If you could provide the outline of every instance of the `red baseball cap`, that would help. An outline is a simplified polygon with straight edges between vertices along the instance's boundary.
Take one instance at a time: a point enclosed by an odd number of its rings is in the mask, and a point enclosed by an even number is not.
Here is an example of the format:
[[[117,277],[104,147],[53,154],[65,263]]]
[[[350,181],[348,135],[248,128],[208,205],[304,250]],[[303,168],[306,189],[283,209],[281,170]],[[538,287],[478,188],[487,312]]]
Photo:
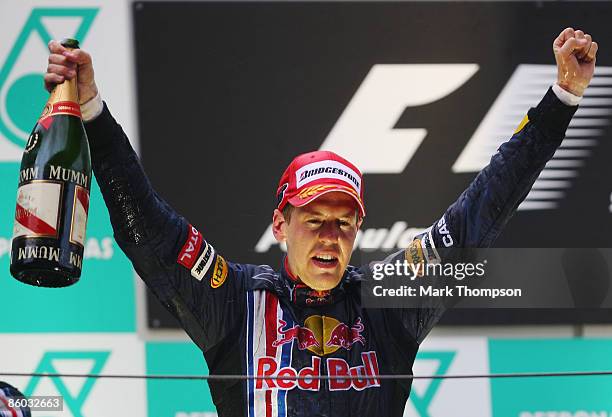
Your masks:
[[[297,156],[288,166],[281,177],[277,191],[278,209],[282,210],[288,203],[296,207],[301,207],[311,202],[322,195],[332,192],[343,192],[353,197],[359,206],[361,216],[365,217],[365,210],[363,202],[363,190],[362,175],[358,168],[350,162],[333,152],[329,151],[314,151]]]

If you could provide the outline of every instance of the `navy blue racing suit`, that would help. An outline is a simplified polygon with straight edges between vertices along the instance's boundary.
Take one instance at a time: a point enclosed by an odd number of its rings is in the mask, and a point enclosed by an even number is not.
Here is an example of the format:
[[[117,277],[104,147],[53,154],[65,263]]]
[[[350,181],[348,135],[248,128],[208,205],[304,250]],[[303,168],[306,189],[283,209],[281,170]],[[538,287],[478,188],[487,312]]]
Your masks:
[[[243,374],[267,377],[259,380],[219,380],[208,383],[220,417],[273,416],[401,416],[411,389],[411,380],[378,380],[378,374],[410,374],[420,344],[445,310],[435,303],[419,309],[374,309],[361,306],[360,285],[371,266],[348,267],[339,285],[328,293],[318,293],[295,283],[282,265],[279,273],[270,267],[236,263],[226,260],[200,232],[155,193],[124,133],[105,106],[101,115],[85,125],[91,146],[94,171],[109,210],[116,241],[131,260],[137,272],[159,299],[178,320],[203,353],[211,374]],[[417,237],[424,262],[439,261],[438,249],[484,247],[492,244],[561,142],[576,108],[563,104],[550,89],[539,105],[528,112],[528,123],[503,145],[464,192],[430,228]],[[318,375],[342,376],[353,375],[356,379],[290,379],[296,376],[309,377]],[[387,262],[414,257],[403,250],[387,258]]]

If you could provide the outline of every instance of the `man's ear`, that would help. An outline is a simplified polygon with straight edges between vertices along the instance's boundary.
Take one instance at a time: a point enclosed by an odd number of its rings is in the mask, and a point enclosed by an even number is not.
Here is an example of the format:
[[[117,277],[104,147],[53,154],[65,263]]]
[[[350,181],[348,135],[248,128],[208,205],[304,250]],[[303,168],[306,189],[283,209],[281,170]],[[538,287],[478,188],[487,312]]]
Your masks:
[[[359,231],[361,226],[363,222],[363,217],[359,215],[358,214],[357,224],[356,222],[357,230],[358,231]]]
[[[272,231],[275,238],[280,244],[286,242],[286,233],[285,229],[287,224],[286,220],[283,214],[279,209],[275,209],[273,215]]]

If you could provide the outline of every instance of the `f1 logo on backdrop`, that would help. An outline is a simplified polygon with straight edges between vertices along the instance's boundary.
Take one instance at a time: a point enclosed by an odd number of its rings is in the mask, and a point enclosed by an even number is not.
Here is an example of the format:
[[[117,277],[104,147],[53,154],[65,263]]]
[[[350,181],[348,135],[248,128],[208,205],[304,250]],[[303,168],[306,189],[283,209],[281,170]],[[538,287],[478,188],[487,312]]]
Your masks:
[[[427,129],[394,129],[395,125],[406,108],[427,105],[450,95],[466,83],[479,69],[478,64],[388,64],[373,66],[320,148],[338,153],[355,163],[364,173],[387,174],[401,174],[427,136]],[[555,209],[581,168],[604,132],[603,127],[612,124],[612,78],[605,76],[612,74],[612,67],[598,67],[597,72],[570,125],[565,139],[534,185],[519,210]],[[530,107],[537,105],[544,91],[556,81],[556,65],[530,65],[522,64],[517,67],[452,167],[452,173],[476,173],[486,166],[498,147],[508,139]],[[425,228],[407,228],[406,222],[398,221],[390,229],[366,229],[359,232],[355,247],[362,249],[389,249],[406,247],[415,235]],[[255,252],[266,252],[276,243],[270,224],[255,246]],[[377,244],[361,244],[364,236],[379,234],[379,230],[387,231]]]
[[[406,108],[425,105],[443,98],[451,94],[467,82],[478,70],[478,64],[442,64],[422,65],[402,64],[400,65],[374,65],[351,100],[320,148],[333,151],[342,155],[355,164],[365,173],[397,174],[403,172],[427,134],[427,129],[394,129],[394,126]]]
[[[557,208],[571,186],[573,179],[579,176],[579,171],[598,144],[599,139],[605,134],[603,128],[611,124],[612,114],[612,80],[612,67],[598,67],[590,86],[586,91],[578,109],[567,130],[566,138],[547,165],[523,203],[519,206],[519,210],[536,210]],[[466,173],[479,171],[487,165],[490,158],[497,148],[518,125],[528,108],[537,104],[543,92],[556,81],[557,70],[555,65],[527,65],[523,64],[518,66],[469,141],[452,168],[453,173]]]
[[[400,174],[406,167],[427,135],[427,129],[393,129],[405,108],[430,104],[451,94],[467,82],[478,70],[478,64],[435,64],[425,65],[403,64],[380,64],[373,66],[320,148],[338,153],[358,166],[363,173],[392,174]],[[407,245],[415,235],[421,232],[422,228],[406,228],[405,222],[397,222],[389,231],[395,239],[385,238],[381,245],[383,249]],[[255,246],[255,252],[266,252],[277,243],[272,233],[272,225],[270,224]],[[363,235],[370,232],[366,231],[359,231],[355,246],[362,248],[359,244]]]
[[[85,38],[98,11],[98,8],[34,8],[18,36],[0,71],[0,162],[16,162],[20,160],[26,140],[44,105],[47,95],[43,87],[44,62],[39,59],[47,55],[47,44],[50,40],[71,36],[82,42]]]

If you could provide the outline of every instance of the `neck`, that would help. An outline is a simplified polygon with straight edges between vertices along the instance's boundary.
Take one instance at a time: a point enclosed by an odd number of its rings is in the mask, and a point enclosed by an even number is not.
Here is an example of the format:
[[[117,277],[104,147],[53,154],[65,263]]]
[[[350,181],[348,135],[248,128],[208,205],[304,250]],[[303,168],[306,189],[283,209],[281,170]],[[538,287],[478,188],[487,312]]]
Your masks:
[[[287,256],[285,256],[284,261],[284,267],[286,272],[290,279],[296,283],[300,283],[301,282],[299,278],[293,273],[290,267]]]

